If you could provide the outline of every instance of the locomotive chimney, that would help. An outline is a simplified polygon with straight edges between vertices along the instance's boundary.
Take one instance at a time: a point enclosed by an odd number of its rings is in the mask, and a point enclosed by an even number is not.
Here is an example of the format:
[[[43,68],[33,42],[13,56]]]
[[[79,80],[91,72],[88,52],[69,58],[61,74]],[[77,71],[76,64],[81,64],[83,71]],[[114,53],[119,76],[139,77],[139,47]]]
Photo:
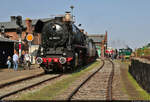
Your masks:
[[[14,16],[9,17],[11,18],[11,22],[16,22],[16,17]]]
[[[72,21],[72,18],[70,12],[66,12],[65,15],[65,21],[67,22]]]

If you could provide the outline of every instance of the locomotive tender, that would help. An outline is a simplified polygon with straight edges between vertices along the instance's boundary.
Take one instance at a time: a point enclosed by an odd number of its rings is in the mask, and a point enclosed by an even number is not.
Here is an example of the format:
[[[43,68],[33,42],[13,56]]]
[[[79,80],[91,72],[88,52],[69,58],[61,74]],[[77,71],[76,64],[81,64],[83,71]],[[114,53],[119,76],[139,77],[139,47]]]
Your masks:
[[[65,16],[60,17],[56,17],[45,23],[39,20],[36,25],[35,28],[35,32],[40,33],[41,33],[41,44],[39,47],[36,62],[44,69],[45,73],[49,73],[51,70],[55,71],[60,70],[64,72],[65,70],[70,69],[74,69],[78,67],[76,66],[81,66],[93,61],[96,59],[96,48],[94,44],[92,39],[89,39],[87,35],[80,31],[71,19],[71,17],[70,13],[66,12]]]

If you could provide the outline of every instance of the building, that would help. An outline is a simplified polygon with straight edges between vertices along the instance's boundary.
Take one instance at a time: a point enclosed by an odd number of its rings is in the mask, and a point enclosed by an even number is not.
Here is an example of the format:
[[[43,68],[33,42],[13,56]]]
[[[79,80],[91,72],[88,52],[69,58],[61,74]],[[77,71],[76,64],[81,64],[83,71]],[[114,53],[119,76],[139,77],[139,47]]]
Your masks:
[[[99,57],[102,56],[100,57],[104,57],[105,56],[105,52],[107,48],[107,32],[106,30],[105,34],[88,34],[89,38],[93,39],[94,42],[96,46]]]
[[[14,50],[14,43],[17,43],[17,41],[8,39],[9,38],[0,37],[0,66],[2,66],[6,65],[7,59],[9,55],[11,58],[12,58]]]
[[[19,34],[17,34],[17,30],[19,27],[16,23],[16,18],[15,16],[11,16],[10,19],[10,21],[8,22],[0,22],[0,37],[7,39],[5,38],[9,39],[7,40],[17,41],[14,45],[14,51],[15,49],[18,53],[19,51],[19,40],[20,36],[21,36],[22,43],[21,46],[21,53],[23,54],[26,52],[24,51],[29,51],[30,54],[31,52],[31,56],[33,52],[34,53],[33,56],[33,60],[34,58],[35,53],[36,51],[34,50],[37,50],[41,41],[40,39],[41,37],[39,33],[35,33],[34,31],[36,23],[37,24],[39,20],[39,19],[32,19],[34,20],[27,18],[26,20],[22,20],[22,33],[21,35]],[[28,34],[33,34],[34,38],[32,42],[31,40],[31,45],[29,48],[29,43],[26,38]],[[45,19],[40,19],[41,22],[42,21],[44,23],[52,19],[50,18],[43,18]],[[12,52],[14,52],[13,50]]]
[[[22,25],[23,27],[21,37],[22,41],[22,45],[21,47],[22,51],[29,50],[28,40],[27,42],[26,37],[29,34],[33,34],[34,36],[34,38],[32,42],[30,43],[33,45],[39,45],[41,43],[40,40],[40,34],[34,32],[34,27],[36,24],[38,20],[36,19],[30,20],[32,19],[27,18],[27,19],[22,21]],[[21,35],[17,34],[17,28],[19,28],[19,27],[16,23],[16,18],[15,16],[11,16],[10,19],[11,19],[10,22],[0,22],[0,33],[1,31],[0,35],[5,37],[6,38],[13,40],[17,40],[18,41],[20,36]],[[41,19],[41,21],[46,22],[52,19],[50,18],[44,18],[46,19]],[[15,45],[18,46],[14,48],[18,51],[19,45]],[[4,33],[2,33],[2,26],[4,29]]]

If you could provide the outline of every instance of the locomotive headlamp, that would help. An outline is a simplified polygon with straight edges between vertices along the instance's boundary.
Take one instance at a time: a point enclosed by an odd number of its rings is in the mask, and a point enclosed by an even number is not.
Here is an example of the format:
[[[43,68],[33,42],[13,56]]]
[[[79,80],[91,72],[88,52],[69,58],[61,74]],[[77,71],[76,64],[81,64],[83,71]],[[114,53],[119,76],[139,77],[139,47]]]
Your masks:
[[[43,61],[44,60],[40,57],[36,57],[38,58],[36,60],[37,64],[41,64]]]
[[[59,57],[59,61],[61,64],[65,64],[66,62],[66,58],[65,57],[61,57],[60,59]]]
[[[66,56],[66,53],[63,53],[63,56]]]

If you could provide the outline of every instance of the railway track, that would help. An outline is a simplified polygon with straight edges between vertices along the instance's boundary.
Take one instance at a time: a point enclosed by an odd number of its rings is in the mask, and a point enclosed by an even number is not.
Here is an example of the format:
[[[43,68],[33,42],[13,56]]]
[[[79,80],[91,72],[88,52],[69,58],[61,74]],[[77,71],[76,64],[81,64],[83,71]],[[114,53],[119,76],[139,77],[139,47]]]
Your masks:
[[[99,71],[100,73],[101,68],[102,70],[105,64],[105,62],[106,61],[102,60],[103,62],[102,66],[96,70],[96,71],[91,74],[78,86],[76,86],[78,87],[74,89],[71,93],[67,99],[67,100],[71,101],[69,100],[72,100],[73,96],[75,96],[81,87],[82,87],[89,81],[90,81],[91,78],[95,76]],[[110,73],[107,85],[106,101],[107,100],[112,100],[112,84],[114,73],[114,65],[112,61],[111,60],[107,60],[112,64],[112,69]]]
[[[30,76],[24,78],[18,79],[14,81],[7,82],[2,84],[0,84],[0,89],[6,87],[10,86],[11,85],[16,84],[20,82],[28,80],[34,78],[39,77],[44,75],[44,73],[39,73],[41,74],[38,74]]]
[[[109,58],[109,60],[112,64],[112,69],[111,73],[109,77],[108,84],[108,88],[107,91],[108,89],[107,94],[107,100],[112,100],[112,86],[114,73],[114,65],[113,60],[112,62]]]
[[[0,100],[1,100],[12,95],[16,94],[16,93],[30,89],[34,87],[42,84],[46,82],[51,81],[62,76],[63,76],[63,74],[53,75],[44,75],[40,74],[42,75],[31,77],[33,78],[27,78],[23,80],[24,79],[17,81],[9,83],[11,84],[1,85],[0,92]],[[15,88],[17,88],[17,89],[13,89]],[[21,87],[19,88],[16,87]],[[25,85],[26,84],[28,85]]]

